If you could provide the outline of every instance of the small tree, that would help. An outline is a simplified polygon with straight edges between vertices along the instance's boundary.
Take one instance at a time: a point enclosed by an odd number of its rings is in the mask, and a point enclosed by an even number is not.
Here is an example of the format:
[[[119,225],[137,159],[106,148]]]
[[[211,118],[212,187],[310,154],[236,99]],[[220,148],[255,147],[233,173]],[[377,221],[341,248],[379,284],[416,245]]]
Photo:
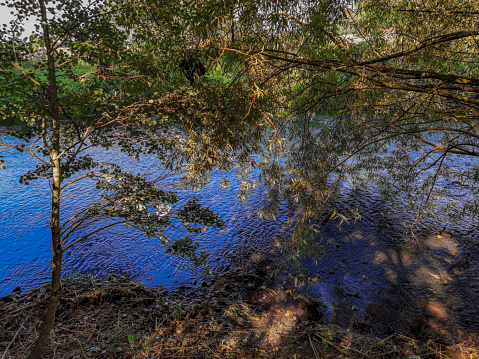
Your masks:
[[[168,174],[157,172],[139,175],[124,172],[119,164],[94,161],[91,153],[93,149],[115,147],[135,158],[146,152],[169,161],[169,169],[173,169],[177,161],[171,156],[178,138],[171,134],[169,120],[152,120],[148,107],[150,103],[144,77],[130,67],[118,61],[118,55],[127,50],[129,34],[112,21],[111,15],[117,10],[103,1],[50,1],[46,0],[30,1],[20,0],[1,4],[13,9],[15,19],[3,29],[0,41],[0,107],[3,119],[15,141],[0,140],[0,149],[10,148],[28,154],[38,162],[36,168],[20,177],[20,183],[28,185],[30,181],[47,178],[51,189],[51,203],[50,224],[53,259],[52,264],[51,289],[46,312],[39,336],[28,358],[41,358],[46,349],[53,324],[61,287],[63,253],[108,228],[122,224],[136,228],[149,236],[158,238],[176,254],[186,254],[197,264],[204,263],[205,255],[196,256],[197,244],[187,237],[172,243],[160,233],[177,219],[190,231],[197,232],[203,227],[222,227],[223,223],[217,214],[193,200],[180,209],[172,207],[178,202],[177,194],[161,186]],[[95,180],[102,197],[100,201],[80,210],[68,218],[62,216],[62,204],[66,199],[66,190],[71,186],[87,180]],[[32,18],[37,22],[35,34],[22,40],[23,22]],[[81,236],[76,235],[80,229],[85,230],[100,218],[108,219],[103,226],[95,227]],[[2,159],[2,169],[8,168],[8,159]],[[137,116],[128,116],[133,111]]]

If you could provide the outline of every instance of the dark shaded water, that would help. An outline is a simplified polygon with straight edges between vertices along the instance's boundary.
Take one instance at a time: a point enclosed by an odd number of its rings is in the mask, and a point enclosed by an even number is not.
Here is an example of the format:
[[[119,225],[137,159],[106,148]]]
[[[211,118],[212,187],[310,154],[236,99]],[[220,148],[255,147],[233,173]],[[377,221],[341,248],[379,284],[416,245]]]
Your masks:
[[[318,237],[327,252],[315,266],[313,257],[306,264],[313,279],[308,292],[327,304],[326,316],[328,320],[362,331],[385,335],[393,330],[418,331],[424,326],[453,335],[461,330],[472,331],[479,330],[479,242],[476,222],[467,222],[452,228],[451,233],[425,232],[418,241],[403,234],[399,222],[409,217],[383,204],[376,193],[370,190],[357,190],[346,193],[342,199],[345,207],[359,207],[363,219],[357,223],[344,225],[339,230],[336,222],[323,222],[323,235]],[[19,286],[25,291],[49,280],[51,254],[48,222],[49,206],[49,190],[45,181],[35,181],[30,186],[18,185],[18,176],[35,165],[26,155],[11,151],[6,154],[8,169],[0,172],[0,187],[2,191],[0,214],[0,296]],[[101,234],[65,255],[65,274],[76,272],[97,274],[126,273],[149,286],[162,286],[168,289],[176,289],[181,286],[198,286],[201,280],[206,279],[203,267],[195,267],[186,260],[166,255],[159,241],[146,238],[134,230],[123,228]],[[213,172],[210,185],[199,193],[179,192],[183,202],[195,195],[205,205],[220,213],[227,223],[223,231],[210,229],[200,234],[190,236],[201,244],[200,249],[208,252],[213,273],[224,273],[256,252],[271,245],[275,237],[284,236],[283,217],[277,222],[260,221],[254,214],[264,204],[262,190],[254,191],[247,205],[241,205],[237,198],[238,181],[234,173]],[[79,194],[70,198],[65,208],[67,214],[97,199],[93,185],[76,187],[72,192]],[[151,165],[153,159],[146,159],[140,163],[128,159],[121,154],[113,152],[101,155],[125,163],[135,173]],[[219,190],[219,184],[224,175],[232,185],[228,190]],[[170,229],[165,234],[171,238],[183,237],[186,233]]]
[[[364,218],[355,224],[343,225],[339,231],[336,223],[323,223],[324,234],[321,241],[327,251],[317,265],[308,264],[312,278],[308,291],[311,295],[325,302],[328,307],[326,314],[327,321],[337,323],[352,329],[386,336],[395,331],[420,334],[427,330],[439,336],[453,339],[460,336],[461,332],[479,331],[479,244],[479,238],[475,227],[462,230],[456,226],[452,233],[437,231],[426,231],[416,239],[404,234],[398,224],[399,216],[381,202],[379,198],[370,191],[354,191],[345,198],[351,206],[359,205]]]

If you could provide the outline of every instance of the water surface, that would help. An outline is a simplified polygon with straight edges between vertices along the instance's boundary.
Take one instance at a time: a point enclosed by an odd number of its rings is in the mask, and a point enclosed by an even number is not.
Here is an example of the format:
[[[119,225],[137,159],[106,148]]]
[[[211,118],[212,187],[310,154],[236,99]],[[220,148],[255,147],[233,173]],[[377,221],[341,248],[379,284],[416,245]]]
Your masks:
[[[384,335],[397,330],[411,332],[426,327],[456,335],[460,331],[479,331],[479,269],[477,219],[468,218],[456,225],[449,224],[445,215],[443,223],[437,223],[436,229],[424,230],[417,239],[405,234],[401,222],[412,220],[413,216],[383,202],[373,189],[346,189],[338,205],[343,208],[358,208],[363,220],[338,227],[337,222],[326,220],[320,224],[323,230],[316,240],[326,250],[304,261],[312,279],[307,292],[326,304],[325,320],[347,326],[356,330]],[[51,256],[48,220],[50,203],[48,182],[44,180],[34,181],[28,187],[18,183],[18,177],[34,166],[35,162],[24,154],[9,150],[6,154],[8,169],[0,172],[0,187],[2,191],[0,214],[0,297],[20,285],[23,291],[49,281]],[[269,247],[275,238],[287,236],[285,218],[279,217],[277,222],[259,220],[256,216],[258,209],[265,204],[263,190],[256,190],[245,205],[240,204],[237,197],[239,181],[233,171],[228,173],[216,171],[211,174],[211,182],[201,192],[179,191],[180,204],[196,195],[204,205],[220,213],[226,224],[225,230],[211,229],[196,235],[171,229],[164,233],[172,239],[188,235],[200,243],[200,249],[210,253],[209,263],[215,275],[231,270],[256,252]],[[64,274],[76,272],[104,275],[111,273],[126,273],[149,286],[162,286],[168,289],[176,289],[182,286],[196,287],[205,277],[204,267],[194,267],[188,260],[167,255],[158,240],[147,238],[134,230],[120,227],[96,236],[65,255]],[[98,199],[98,192],[89,184],[72,188],[71,193],[78,193],[64,204],[65,214],[71,213]],[[118,161],[131,172],[139,172],[151,166],[155,159],[145,157],[139,162],[132,160],[116,151],[95,153],[100,158]],[[452,197],[460,200],[469,198],[471,191],[454,181],[444,180],[440,185],[452,191]],[[466,159],[457,159],[456,166],[467,169],[477,164]],[[227,177],[231,185],[227,190],[218,189],[222,177]],[[445,226],[447,230],[442,232],[437,229]],[[284,276],[292,278],[292,272]]]

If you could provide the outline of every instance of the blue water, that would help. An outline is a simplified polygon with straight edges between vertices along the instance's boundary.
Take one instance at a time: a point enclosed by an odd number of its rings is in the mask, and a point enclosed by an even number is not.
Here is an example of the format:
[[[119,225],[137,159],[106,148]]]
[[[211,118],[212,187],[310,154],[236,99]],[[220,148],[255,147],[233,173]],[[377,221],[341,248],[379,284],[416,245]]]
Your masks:
[[[324,319],[354,328],[363,325],[362,331],[374,331],[384,334],[408,325],[408,321],[426,315],[431,325],[479,330],[479,246],[477,218],[466,218],[460,223],[449,223],[446,215],[439,215],[440,221],[437,228],[447,227],[446,234],[436,230],[423,230],[418,240],[404,233],[401,222],[413,220],[414,215],[385,203],[374,189],[346,187],[338,203],[338,208],[349,209],[358,208],[363,220],[346,224],[339,228],[337,222],[330,220],[320,223],[322,230],[316,241],[324,249],[304,260],[304,266],[315,281],[307,285],[305,291],[319,299],[330,308]],[[49,281],[51,257],[49,226],[50,196],[48,182],[44,180],[33,181],[29,186],[18,184],[18,177],[34,167],[36,161],[12,150],[4,153],[8,168],[0,172],[0,187],[2,191],[0,213],[0,296],[7,294],[19,286],[25,291]],[[264,204],[264,190],[253,191],[246,205],[241,204],[237,198],[239,181],[234,172],[215,171],[211,175],[209,184],[200,192],[179,191],[180,204],[197,195],[201,203],[220,213],[226,224],[225,230],[211,229],[196,235],[171,229],[164,233],[173,240],[188,235],[201,244],[199,250],[210,253],[209,262],[213,274],[220,274],[242,265],[255,251],[267,249],[274,239],[288,235],[285,219],[280,217],[277,222],[259,220],[255,214]],[[156,239],[148,239],[135,230],[120,227],[100,234],[65,254],[64,274],[79,272],[86,274],[106,275],[110,273],[125,273],[148,286],[162,286],[167,289],[178,289],[181,285],[195,287],[204,279],[208,281],[204,267],[195,267],[187,259],[174,257],[164,253],[165,248]],[[92,182],[71,188],[72,196],[63,203],[64,214],[73,213],[99,198]],[[137,162],[115,151],[101,152],[91,154],[98,158],[120,163],[125,169],[138,173],[156,163],[153,158],[145,157]],[[444,179],[439,186],[451,192],[448,198],[459,205],[470,199],[474,190],[454,180]],[[457,157],[452,165],[459,169],[470,170],[479,164],[466,158]],[[433,308],[439,308],[451,315],[447,319],[435,318]],[[218,185],[224,176],[231,182],[228,190],[221,190]],[[364,317],[380,329],[364,327]],[[284,274],[292,280],[295,272]]]
[[[0,172],[0,187],[2,191],[0,214],[0,226],[2,230],[0,237],[0,296],[19,286],[25,291],[50,280],[51,251],[49,227],[50,195],[48,180],[37,180],[26,186],[18,183],[19,176],[34,168],[36,161],[24,154],[13,151],[4,152],[7,169]],[[64,274],[79,272],[86,274],[105,275],[111,273],[125,273],[149,286],[162,286],[168,289],[175,289],[182,284],[188,286],[206,279],[204,266],[195,267],[186,258],[178,258],[164,253],[165,247],[156,239],[149,239],[136,230],[118,227],[99,234],[65,254]],[[200,192],[178,190],[180,201],[178,206],[195,196],[199,198],[201,203],[220,213],[226,224],[225,230],[210,229],[198,235],[175,229],[168,229],[164,234],[172,240],[183,237],[187,235],[200,244],[199,251],[206,251],[210,256],[208,261],[213,273],[221,273],[228,270],[230,264],[240,262],[249,254],[263,247],[270,239],[281,231],[281,225],[277,222],[260,221],[256,216],[257,211],[263,204],[263,190],[252,191],[252,196],[246,204],[242,205],[237,197],[239,181],[234,171],[228,172],[214,171],[210,177],[210,183]],[[99,192],[94,189],[94,183],[82,182],[68,190],[73,196],[62,202],[64,217],[99,199]],[[131,172],[139,173],[154,165],[161,167],[161,163],[150,157],[144,157],[137,162],[116,151],[91,153],[93,157],[118,163]],[[223,176],[229,180],[231,186],[225,190],[218,188]]]

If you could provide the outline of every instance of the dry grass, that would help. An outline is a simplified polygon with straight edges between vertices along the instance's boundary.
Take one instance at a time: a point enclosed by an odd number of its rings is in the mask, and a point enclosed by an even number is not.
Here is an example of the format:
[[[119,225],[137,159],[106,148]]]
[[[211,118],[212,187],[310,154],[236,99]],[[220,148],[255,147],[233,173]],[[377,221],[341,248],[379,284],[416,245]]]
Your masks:
[[[468,358],[479,358],[478,341],[473,339],[447,347],[431,341],[423,342],[397,334],[384,339],[360,335],[332,325],[321,324],[314,310],[315,304],[291,292],[279,291],[257,287],[241,292],[241,283],[231,289],[242,293],[243,301],[230,292],[219,290],[206,301],[192,301],[178,294],[169,294],[160,289],[146,288],[125,278],[111,277],[109,282],[89,275],[64,278],[63,295],[58,309],[56,324],[51,336],[51,343],[46,358],[133,358],[137,359],[170,358],[295,358],[385,358],[425,359]],[[12,293],[0,309],[0,359],[22,358],[26,356],[38,333],[49,287],[45,286],[23,295]],[[220,282],[217,286],[224,286],[226,281]]]

